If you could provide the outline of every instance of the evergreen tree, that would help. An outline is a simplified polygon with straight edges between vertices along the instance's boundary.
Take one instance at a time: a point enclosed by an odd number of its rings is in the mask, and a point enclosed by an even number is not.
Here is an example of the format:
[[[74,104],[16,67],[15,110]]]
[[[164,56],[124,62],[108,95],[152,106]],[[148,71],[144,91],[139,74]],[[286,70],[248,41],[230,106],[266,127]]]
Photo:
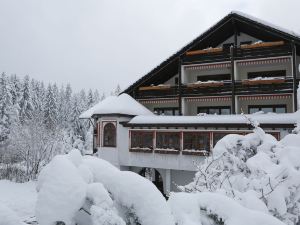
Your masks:
[[[118,84],[116,88],[112,93],[111,91],[111,95],[116,96],[118,96],[121,92],[121,88],[119,84]]]
[[[22,86],[21,96],[19,104],[20,108],[19,116],[20,118],[21,123],[23,123],[32,118],[32,114],[34,109],[31,97],[31,93],[29,79],[29,75],[25,76]]]
[[[44,111],[44,122],[46,126],[46,128],[53,131],[56,127],[57,123],[57,104],[52,86],[49,84],[47,89],[45,106]]]
[[[10,131],[11,120],[13,109],[13,103],[7,76],[3,72],[0,79],[0,97],[1,95],[0,102],[0,142],[6,140],[8,135]]]
[[[12,100],[14,105],[19,105],[20,98],[21,94],[21,84],[19,78],[14,74],[15,75],[11,75],[10,78],[11,90]]]
[[[88,107],[92,107],[95,103],[94,97],[93,93],[91,89],[89,89],[87,99],[87,105]]]
[[[100,100],[100,96],[98,90],[95,90],[93,94],[94,98],[93,96],[94,100],[94,104],[97,104]]]

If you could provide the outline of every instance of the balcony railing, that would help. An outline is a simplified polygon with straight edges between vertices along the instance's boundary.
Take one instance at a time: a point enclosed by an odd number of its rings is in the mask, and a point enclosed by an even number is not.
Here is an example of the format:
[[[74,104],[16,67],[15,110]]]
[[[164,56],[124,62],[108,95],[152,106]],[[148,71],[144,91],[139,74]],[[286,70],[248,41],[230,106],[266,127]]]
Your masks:
[[[285,78],[287,79],[282,79],[282,82],[276,82],[276,80],[268,82],[267,82],[263,80],[259,82],[259,81],[255,83],[248,83],[244,81],[235,81],[235,94],[238,95],[245,95],[258,94],[287,93],[292,93],[293,89],[293,79],[291,78]]]
[[[245,95],[262,94],[285,93],[293,93],[293,78],[287,77],[286,79],[254,80],[235,80],[235,91],[234,95]],[[226,81],[219,82],[208,84],[202,85],[198,83],[192,84],[183,84],[181,88],[181,93],[182,97],[205,96],[218,96],[231,95],[233,89],[231,79]],[[138,90],[135,94],[135,98],[140,99],[162,98],[179,97],[179,86],[169,86],[168,88],[158,89],[142,90]],[[296,82],[299,83],[299,77]]]
[[[251,45],[244,45],[240,46],[235,49],[234,60],[242,60],[260,58],[277,57],[282,56],[291,55],[292,53],[291,45],[281,42],[271,42],[269,44],[268,42],[264,43]],[[218,51],[208,51],[204,52],[198,51],[194,51],[194,54],[186,54],[183,58],[183,64],[208,63],[217,62],[230,61],[231,59],[230,48],[226,48]]]

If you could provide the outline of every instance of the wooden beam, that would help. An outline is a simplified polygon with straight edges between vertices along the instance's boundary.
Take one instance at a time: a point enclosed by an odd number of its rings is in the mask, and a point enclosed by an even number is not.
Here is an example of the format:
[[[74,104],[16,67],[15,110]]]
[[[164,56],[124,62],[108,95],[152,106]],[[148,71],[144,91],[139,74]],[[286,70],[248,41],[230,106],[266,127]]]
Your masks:
[[[298,89],[297,78],[298,70],[296,60],[297,60],[296,56],[297,58],[296,51],[296,46],[294,41],[292,41],[292,57],[293,73],[293,87],[294,103],[293,101],[294,105],[294,111],[297,111],[298,108],[297,103],[298,103],[297,98],[297,87]]]
[[[231,61],[231,86],[232,84],[231,93],[232,91],[231,100],[231,110],[232,114],[236,114],[235,105],[236,107],[235,96],[235,81],[234,72],[235,74],[234,65],[234,56],[235,48],[233,45],[230,49]]]
[[[178,92],[179,90],[178,97],[178,101],[179,115],[183,115],[182,110],[182,59],[183,58],[179,57],[178,70]]]

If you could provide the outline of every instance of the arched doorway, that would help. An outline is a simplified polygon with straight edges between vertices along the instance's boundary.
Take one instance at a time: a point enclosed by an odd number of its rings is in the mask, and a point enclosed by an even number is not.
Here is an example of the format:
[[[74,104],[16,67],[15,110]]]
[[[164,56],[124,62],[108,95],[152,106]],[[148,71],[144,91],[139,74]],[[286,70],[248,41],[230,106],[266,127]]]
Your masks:
[[[140,175],[151,181],[153,181],[152,182],[162,194],[166,197],[165,193],[164,195],[163,180],[161,175],[156,169],[152,168],[144,168],[139,172],[139,176]]]

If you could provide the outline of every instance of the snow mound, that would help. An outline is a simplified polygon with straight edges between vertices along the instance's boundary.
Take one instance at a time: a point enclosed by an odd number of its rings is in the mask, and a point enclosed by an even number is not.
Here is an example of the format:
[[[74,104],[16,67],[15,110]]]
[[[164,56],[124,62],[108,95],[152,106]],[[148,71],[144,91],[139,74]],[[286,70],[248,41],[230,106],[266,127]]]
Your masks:
[[[245,208],[239,204],[234,200],[220,194],[214,193],[203,192],[201,193],[172,193],[170,197],[169,202],[170,206],[178,224],[179,225],[200,225],[213,224],[211,223],[207,223],[210,217],[218,220],[224,222],[225,225],[255,225],[259,224],[270,225],[285,225],[281,221],[267,214]],[[204,215],[208,215],[208,217]]]
[[[125,93],[118,96],[111,96],[105,99],[80,115],[79,118],[83,119],[87,119],[92,117],[93,115],[98,114],[119,114],[132,116],[141,115],[154,115],[153,113],[144,106],[127,94],[126,95]]]
[[[105,224],[126,225],[128,218],[132,218],[141,224],[146,225],[160,224],[165,225],[174,225],[173,217],[165,199],[152,182],[132,172],[121,171],[106,161],[92,156],[86,156],[82,157],[77,150],[73,150],[67,155],[62,155],[54,157],[52,161],[43,169],[39,177],[37,186],[38,194],[38,199],[36,207],[36,216],[39,223],[45,225],[51,225],[57,221],[62,221],[69,225],[75,222],[82,225],[87,223],[78,223],[76,220],[76,215],[81,208],[88,210],[91,215],[93,224]],[[86,209],[86,204],[91,207]]]
[[[85,201],[86,189],[86,184],[73,163],[74,158],[78,160],[77,154],[73,152],[69,155],[65,156],[61,155],[55,156],[52,160],[42,171],[38,179],[37,190],[39,191],[36,206],[36,217],[40,224],[47,225],[51,225],[57,221],[63,221],[67,224],[71,224],[73,221],[74,214],[79,210]],[[77,155],[75,158],[74,155]]]
[[[6,206],[2,204],[0,204],[0,225],[22,225],[25,223],[22,223],[16,214],[16,213]]]
[[[105,161],[96,157],[86,156],[84,158],[84,163],[89,166],[94,176],[95,182],[101,182],[107,190],[111,193],[112,197],[118,204],[123,206],[127,209],[133,210],[142,224],[145,225],[161,224],[168,225],[174,224],[173,218],[166,202],[164,198],[157,188],[155,187],[153,183],[135,173],[127,171],[120,171]]]

